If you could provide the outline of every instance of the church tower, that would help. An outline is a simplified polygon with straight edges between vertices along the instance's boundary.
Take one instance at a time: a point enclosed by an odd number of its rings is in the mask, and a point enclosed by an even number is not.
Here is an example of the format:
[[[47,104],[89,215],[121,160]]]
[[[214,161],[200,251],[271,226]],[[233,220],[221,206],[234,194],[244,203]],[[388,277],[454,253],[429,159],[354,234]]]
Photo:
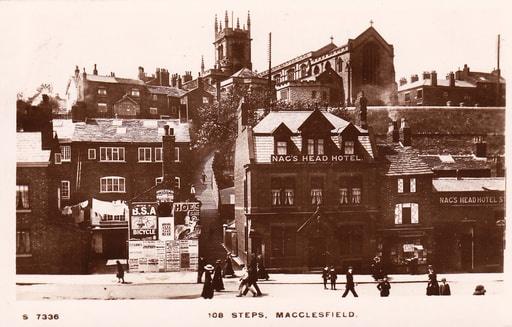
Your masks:
[[[233,16],[230,24],[227,11],[226,10],[224,20],[224,26],[217,19],[217,15],[215,18],[215,39],[214,43],[215,51],[215,68],[230,75],[243,68],[252,69],[251,56],[251,40],[250,32],[251,26],[250,17],[250,13],[248,13],[246,25],[240,27],[239,20],[237,17],[236,27],[234,24]]]

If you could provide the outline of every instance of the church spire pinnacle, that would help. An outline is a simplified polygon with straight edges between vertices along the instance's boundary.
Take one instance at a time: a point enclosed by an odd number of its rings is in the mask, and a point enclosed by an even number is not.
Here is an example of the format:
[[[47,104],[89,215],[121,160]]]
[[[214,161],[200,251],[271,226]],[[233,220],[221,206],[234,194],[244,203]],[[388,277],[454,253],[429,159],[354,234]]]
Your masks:
[[[226,9],[225,14],[225,28],[228,28],[229,26],[229,24],[228,13]]]
[[[240,29],[240,26],[239,19],[237,16],[237,23],[236,28],[239,29]]]
[[[248,11],[247,20],[247,28],[249,32],[250,30],[251,24],[250,15],[250,11]]]
[[[203,74],[205,69],[204,61],[204,57],[205,56],[201,55],[201,74]]]
[[[215,33],[219,32],[218,31],[218,21],[216,13],[215,15]]]

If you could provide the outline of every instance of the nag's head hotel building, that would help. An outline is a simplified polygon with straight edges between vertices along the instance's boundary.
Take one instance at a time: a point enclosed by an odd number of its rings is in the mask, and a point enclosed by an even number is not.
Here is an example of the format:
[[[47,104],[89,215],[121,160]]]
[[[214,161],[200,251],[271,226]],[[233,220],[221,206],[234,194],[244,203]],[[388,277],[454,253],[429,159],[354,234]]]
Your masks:
[[[253,127],[247,126],[247,112],[243,103],[239,110],[239,129],[236,143],[235,184],[235,222],[237,233],[238,255],[246,261],[249,253],[262,253],[268,267],[291,271],[306,270],[326,264],[365,266],[368,257],[375,254],[374,228],[378,210],[378,165],[375,158],[375,143],[368,131],[330,113],[318,110],[310,111],[272,111]]]

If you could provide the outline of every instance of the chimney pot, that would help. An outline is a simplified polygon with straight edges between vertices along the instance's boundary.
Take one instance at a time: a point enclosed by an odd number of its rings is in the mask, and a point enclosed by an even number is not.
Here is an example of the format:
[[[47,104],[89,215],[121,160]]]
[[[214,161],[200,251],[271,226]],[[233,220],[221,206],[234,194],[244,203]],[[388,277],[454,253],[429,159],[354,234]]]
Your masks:
[[[170,129],[169,125],[164,125],[164,135],[168,136],[169,134],[169,129]]]
[[[437,86],[437,73],[436,71],[432,71],[430,74],[431,86]]]

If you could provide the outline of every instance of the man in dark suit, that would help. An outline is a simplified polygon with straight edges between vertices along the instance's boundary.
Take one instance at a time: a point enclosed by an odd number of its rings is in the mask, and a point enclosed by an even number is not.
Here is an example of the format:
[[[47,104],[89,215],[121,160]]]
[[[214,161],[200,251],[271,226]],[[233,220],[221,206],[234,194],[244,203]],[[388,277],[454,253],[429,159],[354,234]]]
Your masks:
[[[256,297],[257,296],[262,296],[262,294],[257,283],[258,278],[257,263],[257,259],[255,254],[253,253],[251,256],[251,261],[248,273],[248,281],[246,289],[244,291],[243,295],[246,295],[249,290],[249,289],[253,285],[257,293]]]
[[[199,257],[198,262],[197,280],[197,283],[202,283],[202,276],[204,272],[205,261],[203,257]]]
[[[346,275],[346,287],[345,291],[342,296],[342,297],[346,297],[349,291],[351,291],[354,297],[358,297],[358,296],[355,290],[355,284],[353,278],[353,270],[351,266],[349,266]]]

